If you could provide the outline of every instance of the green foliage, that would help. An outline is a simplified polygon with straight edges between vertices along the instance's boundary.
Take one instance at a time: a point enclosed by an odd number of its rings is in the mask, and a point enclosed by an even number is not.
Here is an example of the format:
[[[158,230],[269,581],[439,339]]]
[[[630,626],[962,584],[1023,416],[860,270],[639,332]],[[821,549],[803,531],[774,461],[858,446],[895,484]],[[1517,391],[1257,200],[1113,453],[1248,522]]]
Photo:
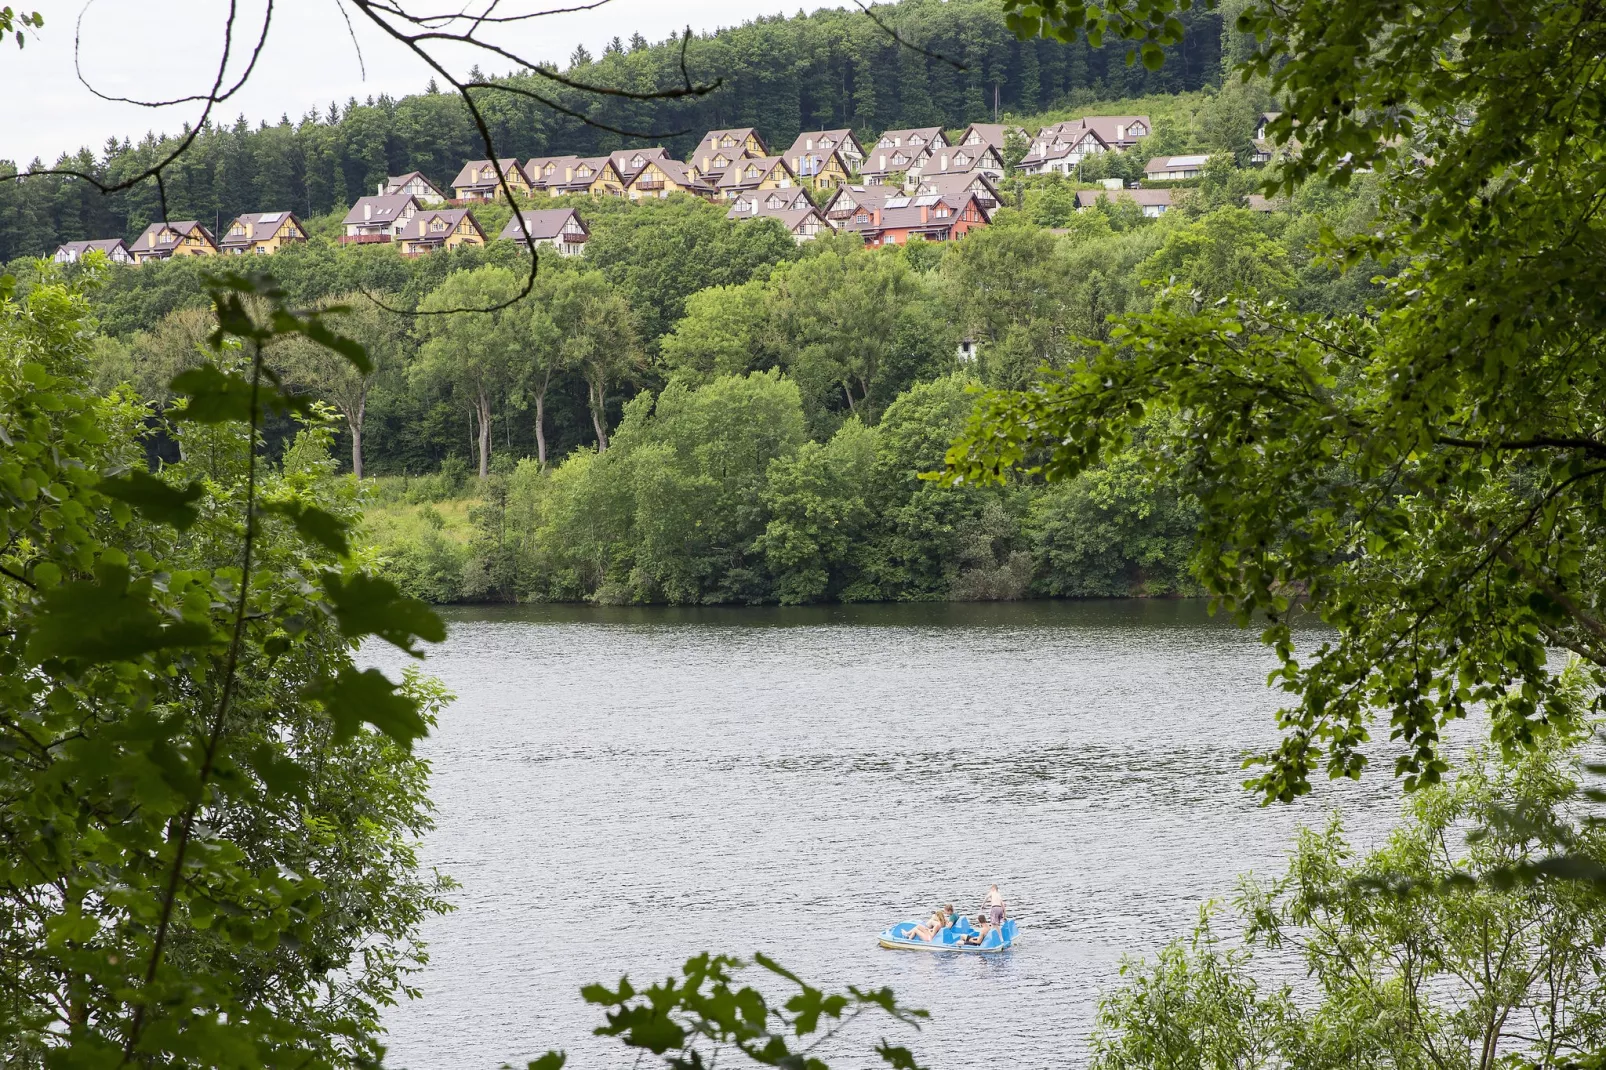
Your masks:
[[[1435,783],[1447,769],[1440,732],[1480,703],[1495,703],[1494,737],[1529,746],[1547,726],[1559,684],[1546,652],[1563,647],[1606,669],[1601,549],[1606,543],[1600,305],[1602,224],[1593,209],[1604,176],[1593,153],[1601,115],[1602,75],[1557,43],[1596,41],[1602,24],[1568,5],[1528,4],[1520,18],[1494,4],[1343,8],[1306,2],[1285,8],[1252,5],[1238,19],[1261,40],[1244,73],[1266,77],[1287,106],[1270,133],[1286,145],[1297,123],[1298,147],[1272,179],[1311,205],[1366,167],[1385,168],[1377,217],[1367,226],[1331,227],[1327,261],[1361,273],[1385,263],[1390,273],[1367,307],[1336,313],[1302,284],[1328,269],[1276,257],[1270,229],[1222,208],[1168,239],[1152,267],[1189,285],[1115,331],[1087,366],[1015,395],[996,395],[949,459],[949,478],[970,483],[1017,467],[1069,478],[1133,445],[1147,467],[1200,499],[1203,533],[1196,561],[1202,582],[1240,622],[1265,621],[1263,636],[1283,663],[1273,680],[1292,697],[1279,719],[1285,735],[1252,783],[1268,798],[1288,800],[1308,791],[1312,770],[1358,777],[1373,715],[1382,715],[1404,748],[1394,764],[1407,789]],[[1108,25],[1147,41],[1165,33],[1166,2],[1112,7]],[[1089,25],[1079,4],[1016,8],[1017,28],[1066,33]],[[1289,609],[1298,601],[1335,630],[1313,650],[1296,651]],[[1301,295],[1308,312],[1248,297],[1248,287]],[[1168,430],[1134,444],[1133,433],[1154,413]],[[1246,241],[1262,247],[1254,261],[1235,259]]]
[[[619,1037],[626,1046],[663,1058],[664,1065],[681,1069],[716,1065],[720,1051],[733,1049],[758,1065],[827,1070],[826,1064],[811,1052],[864,1014],[879,1011],[900,1023],[917,1027],[927,1012],[900,1006],[889,989],[865,990],[850,986],[846,993],[828,993],[813,987],[766,955],[757,953],[752,964],[798,989],[783,1003],[773,1004],[760,989],[749,985],[737,987],[736,972],[750,966],[730,956],[699,955],[685,961],[680,980],[672,976],[639,992],[623,977],[615,990],[599,984],[587,986],[581,992],[586,1001],[608,1009],[606,1025],[595,1030],[598,1035]],[[911,1052],[883,1040],[875,1052],[891,1067],[919,1070]]]
[[[1154,963],[1127,963],[1123,986],[1102,999],[1093,1045],[1099,1070],[1184,1066],[1349,1068],[1447,1066],[1492,1070],[1500,1066],[1567,1066],[1606,1044],[1606,1010],[1597,978],[1606,966],[1606,901],[1595,886],[1567,880],[1512,881],[1513,871],[1542,865],[1562,852],[1599,860],[1606,843],[1597,824],[1581,819],[1574,804],[1582,710],[1590,696],[1574,687],[1570,729],[1547,737],[1539,747],[1507,757],[1475,753],[1456,782],[1422,790],[1410,798],[1403,823],[1378,847],[1360,854],[1347,843],[1337,814],[1324,828],[1300,831],[1285,877],[1269,883],[1245,879],[1237,902],[1247,946],[1223,951],[1203,918],[1191,941],[1169,945]],[[1312,998],[1293,999],[1289,990],[1256,982],[1262,951],[1300,957],[1314,985]]]
[[[156,475],[145,473],[140,436],[148,411],[119,392],[102,399],[84,388],[88,304],[79,289],[46,280],[22,300],[0,299],[0,519],[9,536],[0,566],[1,663],[0,828],[9,847],[0,863],[0,989],[0,1050],[7,1065],[113,1065],[129,1059],[165,1064],[255,1067],[292,1057],[307,1066],[365,1065],[379,1056],[379,1016],[425,959],[416,928],[424,915],[445,910],[446,879],[420,873],[412,844],[430,825],[423,764],[407,751],[449,696],[416,673],[397,683],[350,664],[356,642],[371,634],[402,645],[443,637],[438,619],[340,555],[355,508],[327,462],[330,432],[316,421],[304,427],[278,467],[257,456],[264,413],[304,407],[281,391],[264,355],[284,335],[310,339],[362,361],[314,315],[290,312],[279,293],[228,276],[215,283],[211,359],[174,380],[189,395],[170,429],[183,458]]]

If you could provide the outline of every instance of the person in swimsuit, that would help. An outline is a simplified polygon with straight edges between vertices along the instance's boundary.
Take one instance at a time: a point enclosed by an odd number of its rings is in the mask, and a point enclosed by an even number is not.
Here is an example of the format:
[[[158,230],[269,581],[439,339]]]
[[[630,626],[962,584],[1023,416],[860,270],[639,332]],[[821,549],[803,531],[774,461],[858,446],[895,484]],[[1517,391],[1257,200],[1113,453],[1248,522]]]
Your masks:
[[[934,912],[924,925],[917,926],[910,932],[910,938],[928,942],[934,939],[937,933],[949,926],[953,908],[950,903]]]
[[[1005,910],[1003,898],[996,883],[990,889],[985,899],[983,914],[978,916],[979,929],[977,933],[967,937],[964,942],[971,946],[980,945],[991,932],[1001,928],[1005,919]]]

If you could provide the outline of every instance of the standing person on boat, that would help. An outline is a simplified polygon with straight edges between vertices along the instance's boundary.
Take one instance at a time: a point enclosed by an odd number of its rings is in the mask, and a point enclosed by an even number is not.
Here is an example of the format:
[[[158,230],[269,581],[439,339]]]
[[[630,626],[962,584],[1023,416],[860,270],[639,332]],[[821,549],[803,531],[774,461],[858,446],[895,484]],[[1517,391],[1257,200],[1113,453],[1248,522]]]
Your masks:
[[[985,899],[983,913],[990,925],[995,928],[1001,926],[1005,918],[1005,904],[997,884],[992,884]]]

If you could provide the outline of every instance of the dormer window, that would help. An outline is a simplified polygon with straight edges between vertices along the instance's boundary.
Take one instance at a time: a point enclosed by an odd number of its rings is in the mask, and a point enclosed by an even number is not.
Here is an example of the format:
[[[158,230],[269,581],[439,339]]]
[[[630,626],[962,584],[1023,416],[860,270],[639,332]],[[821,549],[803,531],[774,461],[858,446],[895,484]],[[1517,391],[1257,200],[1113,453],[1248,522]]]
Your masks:
[[[954,154],[954,162],[956,165],[963,166],[967,165],[971,162],[970,157],[966,154],[962,152]]]
[[[430,229],[433,233],[447,230],[447,225],[445,221],[437,217],[430,222]]]
[[[755,166],[749,166],[746,171],[746,177],[750,180],[755,180],[759,177],[760,173],[759,169]]]
[[[829,150],[834,148],[834,141],[829,138],[822,138],[820,141],[820,146],[822,149]]]
[[[885,137],[878,143],[878,147],[886,148],[894,146],[894,141],[889,137]]]
[[[932,215],[936,218],[947,218],[950,213],[948,207],[939,203],[933,208]]]
[[[727,135],[720,141],[721,147],[733,147],[736,143],[734,139],[728,135]]]
[[[577,176],[582,177],[588,177],[593,173],[589,167],[583,165],[576,169]]]

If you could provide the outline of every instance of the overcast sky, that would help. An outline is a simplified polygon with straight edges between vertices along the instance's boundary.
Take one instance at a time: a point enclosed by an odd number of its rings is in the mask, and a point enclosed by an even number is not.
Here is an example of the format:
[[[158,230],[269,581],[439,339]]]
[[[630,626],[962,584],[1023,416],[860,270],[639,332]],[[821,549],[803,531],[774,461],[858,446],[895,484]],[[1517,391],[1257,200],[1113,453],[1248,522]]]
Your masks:
[[[148,131],[175,132],[197,111],[194,104],[157,110],[99,100],[76,78],[73,63],[75,28],[85,0],[24,0],[22,10],[42,10],[47,24],[20,52],[8,41],[0,50],[0,157],[24,166],[36,156],[52,164],[60,153],[88,146],[98,153],[108,137],[137,139]],[[252,122],[301,117],[309,108],[385,92],[397,96],[422,90],[430,75],[421,62],[351,13],[366,66],[365,79],[337,0],[274,0],[272,21],[264,54],[246,87],[214,117],[229,124],[242,113]],[[106,95],[157,99],[202,92],[209,86],[222,45],[226,0],[91,0],[82,21],[81,62],[85,79]],[[655,43],[690,25],[697,33],[737,24],[753,17],[847,4],[845,0],[637,0],[612,0],[595,10],[549,16],[499,31],[496,40],[529,59],[564,64],[578,43],[597,55],[610,38],[639,32]],[[256,39],[267,0],[240,0],[236,36]],[[573,5],[574,0],[501,0],[499,14]],[[464,0],[401,0],[414,13],[463,9]],[[513,64],[486,64],[486,69],[501,74]],[[468,0],[472,8],[487,0]]]

